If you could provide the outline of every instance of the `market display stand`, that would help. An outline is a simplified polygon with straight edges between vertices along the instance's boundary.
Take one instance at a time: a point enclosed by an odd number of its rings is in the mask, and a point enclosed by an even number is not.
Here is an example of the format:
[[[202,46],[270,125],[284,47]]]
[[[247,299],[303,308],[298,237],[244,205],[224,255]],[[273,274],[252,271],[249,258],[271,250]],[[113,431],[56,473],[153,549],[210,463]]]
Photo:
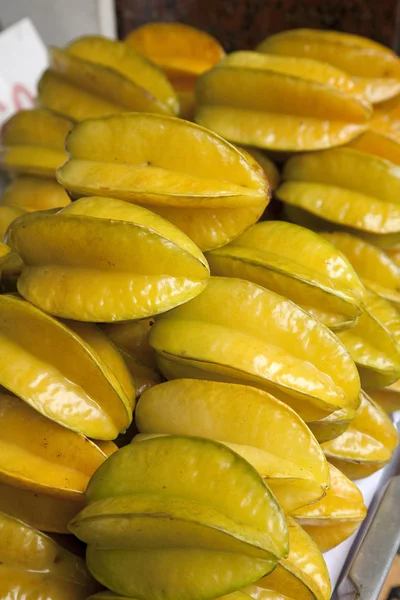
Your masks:
[[[324,555],[331,577],[333,592],[332,600],[377,600],[381,589],[400,544],[400,449],[399,447],[390,464],[385,468],[362,480],[356,482],[363,494],[365,503],[369,508],[367,519],[356,533],[350,538]],[[114,0],[87,0],[83,14],[81,0],[72,0],[66,5],[59,4],[55,7],[53,0],[43,0],[40,10],[24,0],[13,0],[12,3],[0,3],[0,19],[3,26],[11,24],[18,18],[29,15],[39,30],[46,43],[64,44],[77,34],[77,26],[80,33],[101,33],[115,38]],[[30,64],[27,77],[20,77],[23,82],[34,89],[38,78],[45,67],[43,59],[39,57],[35,64]],[[17,25],[15,30],[20,42],[24,37],[21,33],[24,27],[33,27],[27,19]],[[8,70],[13,66],[9,52],[3,52],[3,56],[7,57],[3,70],[0,60],[0,78],[6,66]],[[393,416],[398,429],[400,428],[400,412]],[[20,65],[25,63],[18,61],[18,53],[14,52],[14,61]],[[4,184],[4,178],[0,175],[0,194]],[[79,5],[80,11],[70,10],[74,4]],[[5,35],[10,36],[10,30],[0,35],[0,40]],[[25,55],[33,56],[32,52],[27,53],[20,43]],[[58,18],[54,19],[54,9]]]

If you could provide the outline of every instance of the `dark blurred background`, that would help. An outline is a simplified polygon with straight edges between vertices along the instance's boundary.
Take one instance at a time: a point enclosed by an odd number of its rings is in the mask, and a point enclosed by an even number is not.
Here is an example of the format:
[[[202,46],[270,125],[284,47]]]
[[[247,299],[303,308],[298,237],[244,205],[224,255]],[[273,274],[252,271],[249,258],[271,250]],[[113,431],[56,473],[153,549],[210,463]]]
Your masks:
[[[150,21],[179,21],[205,30],[214,35],[223,45],[226,51],[252,48],[268,34],[286,29],[304,27],[340,30],[367,36],[392,48],[398,52],[400,48],[400,0],[167,0],[116,0],[118,33],[122,38],[133,28]]]

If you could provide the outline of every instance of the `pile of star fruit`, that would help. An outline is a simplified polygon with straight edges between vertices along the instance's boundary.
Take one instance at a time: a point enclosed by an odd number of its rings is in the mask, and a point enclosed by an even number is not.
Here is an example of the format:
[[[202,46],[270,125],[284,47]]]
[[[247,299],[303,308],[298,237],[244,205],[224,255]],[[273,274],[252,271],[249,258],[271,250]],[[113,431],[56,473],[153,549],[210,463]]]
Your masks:
[[[89,35],[50,51],[50,66],[39,81],[37,107],[14,115],[3,127],[1,165],[11,179],[0,204],[0,273],[0,598],[40,600],[131,599],[142,600],[329,600],[332,589],[322,554],[353,534],[367,513],[355,482],[388,464],[399,439],[387,413],[400,407],[400,134],[400,61],[389,49],[367,39],[330,31],[296,30],[270,36],[254,50],[226,54],[214,37],[181,24],[153,23],[133,31],[123,43]]]

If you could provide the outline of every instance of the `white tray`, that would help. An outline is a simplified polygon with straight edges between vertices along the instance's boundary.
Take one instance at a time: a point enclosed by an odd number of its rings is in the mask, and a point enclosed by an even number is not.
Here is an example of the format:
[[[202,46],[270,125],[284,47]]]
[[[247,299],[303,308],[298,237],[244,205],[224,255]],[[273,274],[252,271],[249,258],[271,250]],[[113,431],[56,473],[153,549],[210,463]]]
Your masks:
[[[400,543],[400,448],[398,448],[390,464],[383,469],[364,479],[355,482],[363,493],[364,501],[369,509],[367,518],[357,532],[341,544],[324,555],[331,578],[333,592],[332,600],[377,600],[381,588],[385,580]],[[398,430],[400,430],[400,411],[392,416]]]

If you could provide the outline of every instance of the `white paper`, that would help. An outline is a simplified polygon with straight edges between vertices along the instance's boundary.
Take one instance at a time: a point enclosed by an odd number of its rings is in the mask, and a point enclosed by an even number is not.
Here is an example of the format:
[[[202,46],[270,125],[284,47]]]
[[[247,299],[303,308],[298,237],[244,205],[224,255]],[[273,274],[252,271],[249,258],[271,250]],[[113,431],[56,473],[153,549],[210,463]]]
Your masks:
[[[12,108],[12,104],[11,87],[4,78],[0,74],[0,123],[6,120],[14,112]]]
[[[42,41],[32,23],[29,19],[24,19],[0,33],[0,124],[13,114],[19,110],[32,107],[37,93],[37,84],[43,72],[48,66],[48,56],[46,47]]]
[[[26,17],[31,19],[45,44],[63,47],[75,38],[90,34],[95,35],[102,35],[112,38],[116,38],[117,34],[115,0],[0,0],[0,20],[5,28]]]

